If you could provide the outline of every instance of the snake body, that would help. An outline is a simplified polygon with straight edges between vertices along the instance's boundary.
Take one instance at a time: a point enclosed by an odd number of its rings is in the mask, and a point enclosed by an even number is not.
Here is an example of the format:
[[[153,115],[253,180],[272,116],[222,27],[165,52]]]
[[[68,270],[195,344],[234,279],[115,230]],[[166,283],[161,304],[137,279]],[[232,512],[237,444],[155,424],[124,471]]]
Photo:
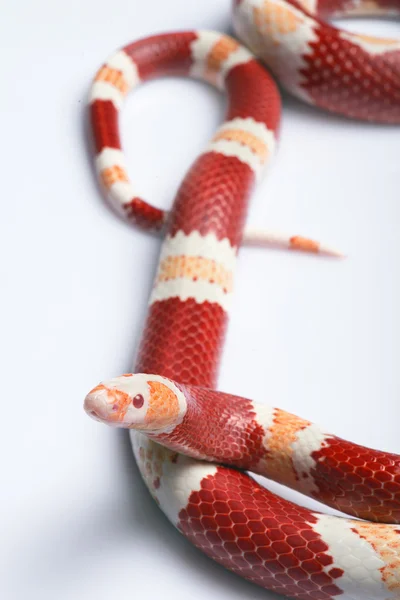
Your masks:
[[[315,424],[267,404],[258,404],[248,399],[201,387],[186,385],[164,378],[138,374],[129,374],[101,384],[86,399],[86,408],[97,420],[145,432],[148,437],[170,449],[197,459],[220,463],[256,473],[297,490],[345,513],[367,520],[400,524],[400,456],[367,448],[339,438]],[[143,397],[143,406],[137,407],[132,399],[139,395]],[[161,411],[159,400],[166,404]]]
[[[350,600],[400,598],[400,484],[399,457],[363,448],[329,435],[307,421],[272,408],[214,391],[227,323],[237,254],[243,239],[245,218],[251,191],[273,154],[280,120],[280,98],[274,82],[252,53],[233,39],[217,33],[191,31],[154,36],[130,44],[111,57],[99,71],[92,88],[90,106],[97,156],[98,173],[116,208],[144,228],[163,229],[165,236],[134,372],[95,387],[84,402],[88,414],[101,421],[130,428],[133,450],[141,473],[151,493],[171,522],[195,545],[224,566],[259,585],[293,598],[320,600],[341,597]],[[184,178],[170,214],[153,207],[135,194],[129,180],[119,138],[118,113],[126,93],[140,81],[168,74],[192,76],[205,80],[226,91],[229,100],[226,120]],[[294,504],[261,487],[244,469],[264,474],[353,515],[395,524],[374,523],[320,514]],[[265,23],[280,30],[293,21],[285,11],[279,20],[267,17],[266,2],[234,1],[236,26],[252,39],[261,26],[253,9],[262,6]],[[354,116],[384,121],[400,121],[399,103],[392,101],[378,112],[376,97],[368,111]],[[301,12],[299,5],[275,1],[272,5]]]
[[[325,19],[331,17],[361,15],[400,14],[400,0],[239,0],[234,2],[234,23],[237,34],[247,46],[262,59],[288,91],[299,98],[318,107],[353,118],[384,123],[400,123],[400,40],[382,38],[352,33],[330,25]]]

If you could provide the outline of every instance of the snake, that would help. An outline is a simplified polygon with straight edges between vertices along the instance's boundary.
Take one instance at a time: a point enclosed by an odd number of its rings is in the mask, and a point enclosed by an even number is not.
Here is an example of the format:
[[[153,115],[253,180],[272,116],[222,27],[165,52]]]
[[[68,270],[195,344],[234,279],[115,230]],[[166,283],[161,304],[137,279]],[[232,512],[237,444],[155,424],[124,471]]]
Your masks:
[[[87,394],[83,407],[89,416],[110,426],[128,428],[137,465],[150,494],[173,525],[198,549],[236,574],[268,590],[301,600],[358,599],[387,600],[400,597],[400,457],[345,441],[315,424],[278,408],[217,390],[217,378],[227,326],[239,249],[246,243],[273,240],[289,248],[323,253],[324,247],[302,236],[278,237],[249,234],[245,222],[252,190],[268,168],[277,145],[281,115],[281,100],[277,85],[262,63],[266,63],[283,87],[309,103],[347,117],[383,123],[400,123],[399,42],[373,40],[335,28],[323,20],[328,15],[358,14],[362,11],[393,13],[400,7],[390,0],[360,2],[341,0],[299,3],[294,0],[234,0],[233,9],[235,30],[244,44],[229,36],[213,31],[184,31],[154,35],[135,41],[113,54],[97,72],[90,93],[89,107],[98,177],[115,210],[140,228],[157,231],[162,237],[161,252],[133,371],[100,383]],[[192,77],[210,83],[227,94],[228,105],[224,122],[190,168],[179,187],[171,211],[163,211],[144,200],[131,183],[120,140],[118,117],[126,94],[142,82],[167,75]],[[348,515],[340,516],[314,511],[285,499],[260,485],[252,473],[277,481]],[[363,91],[348,83],[347,74]]]

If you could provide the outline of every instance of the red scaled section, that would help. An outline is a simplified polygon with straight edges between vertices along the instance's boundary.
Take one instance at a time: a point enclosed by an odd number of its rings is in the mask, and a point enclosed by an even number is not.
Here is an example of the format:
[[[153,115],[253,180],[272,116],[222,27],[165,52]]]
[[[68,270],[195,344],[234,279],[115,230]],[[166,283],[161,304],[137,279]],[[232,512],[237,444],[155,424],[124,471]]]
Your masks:
[[[159,229],[164,225],[165,215],[164,211],[150,205],[139,197],[134,197],[130,202],[124,205],[124,209],[126,213],[127,219],[144,229]]]
[[[400,123],[400,51],[394,51],[381,54],[370,54],[358,45],[341,37],[339,30],[324,24],[316,24],[317,40],[309,44],[312,52],[302,58],[307,66],[301,70],[304,82],[302,86],[310,96],[315,104],[331,111],[340,113],[348,117],[384,123]]]
[[[254,174],[250,167],[235,157],[228,157],[218,153],[210,152],[199,157],[190,170],[179,189],[172,212],[170,234],[174,235],[180,230],[189,235],[194,229],[204,235],[212,231],[219,239],[227,237],[233,246],[237,246],[240,241],[247,211],[248,202],[254,183]]]
[[[226,87],[229,98],[229,106],[227,116],[227,121],[236,117],[247,118],[253,118],[255,121],[263,123],[270,129],[277,133],[279,128],[281,108],[281,102],[279,93],[275,83],[269,76],[264,67],[255,60],[251,60],[250,62],[237,66],[231,70],[226,79]]]
[[[178,32],[152,36],[135,42],[125,47],[124,50],[135,62],[138,68],[140,78],[143,80],[165,75],[187,75],[192,64],[190,46],[197,36],[195,32]]]
[[[400,523],[400,461],[399,456],[363,447],[335,437],[330,439],[328,444],[320,450],[312,454],[313,459],[317,462],[316,467],[310,472],[319,488],[319,493],[314,495],[317,499],[344,512],[367,520],[391,523]]]
[[[97,100],[90,105],[90,113],[91,121],[95,144],[96,153],[100,153],[102,149],[107,147],[117,149],[121,149],[121,145],[119,133],[118,118],[118,112],[114,105],[111,101]]]
[[[329,567],[333,562],[328,547],[312,527],[316,520],[310,511],[287,501],[262,488],[245,474],[220,467],[216,475],[202,480],[201,489],[191,494],[187,508],[181,511],[179,527],[190,541],[213,559],[244,577],[268,589],[287,596],[304,600],[327,600],[342,593],[334,581],[344,573],[341,569]]]
[[[207,458],[220,463],[227,463],[233,466],[250,470],[267,454],[263,445],[264,429],[256,422],[255,415],[251,401],[236,396],[201,388],[181,386],[183,392],[187,400],[187,412],[182,423],[176,427],[170,434],[159,435],[154,438],[172,449],[185,452],[190,445],[190,455],[196,458]]]
[[[227,321],[226,313],[219,305],[206,302],[199,304],[193,298],[183,302],[178,297],[151,304],[143,335],[136,367],[136,372],[153,373],[189,383],[197,383],[204,380],[212,388],[215,384],[216,374],[219,363]]]

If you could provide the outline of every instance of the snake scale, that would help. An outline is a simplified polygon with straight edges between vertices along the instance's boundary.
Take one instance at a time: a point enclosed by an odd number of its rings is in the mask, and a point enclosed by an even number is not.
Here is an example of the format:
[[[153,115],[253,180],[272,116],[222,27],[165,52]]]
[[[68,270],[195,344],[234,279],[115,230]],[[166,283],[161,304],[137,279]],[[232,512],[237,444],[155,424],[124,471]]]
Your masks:
[[[225,35],[205,30],[159,34],[134,42],[114,54],[97,73],[91,90],[90,111],[95,141],[97,173],[116,210],[138,226],[163,232],[164,240],[134,371],[98,385],[85,397],[86,412],[99,421],[129,429],[134,452],[143,479],[161,509],[178,530],[207,555],[244,578],[273,591],[301,600],[362,599],[387,600],[400,597],[400,457],[366,448],[341,439],[310,422],[276,408],[215,390],[226,328],[238,250],[246,240],[245,219],[252,190],[273,155],[279,129],[281,102],[275,82],[254,55],[262,60],[285,88],[308,103],[349,117],[383,123],[400,123],[400,42],[345,32],[325,22],[326,17],[366,13],[399,14],[399,0],[235,0],[232,5],[235,30],[244,45]],[[229,101],[225,121],[183,179],[170,213],[157,209],[138,196],[130,183],[119,137],[118,115],[126,93],[141,82],[164,75],[188,76],[204,80],[225,91]],[[348,518],[314,512],[288,501],[261,487],[246,471],[264,475],[349,514]],[[279,242],[289,247],[318,252],[324,248],[302,237],[293,236]]]

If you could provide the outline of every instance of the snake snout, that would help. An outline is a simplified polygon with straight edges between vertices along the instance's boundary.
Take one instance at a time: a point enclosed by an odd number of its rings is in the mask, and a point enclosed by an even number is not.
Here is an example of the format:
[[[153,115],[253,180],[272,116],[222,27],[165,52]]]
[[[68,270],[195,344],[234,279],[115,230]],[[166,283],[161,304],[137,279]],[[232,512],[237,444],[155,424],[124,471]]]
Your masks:
[[[103,388],[102,389],[94,388],[86,397],[84,403],[84,409],[87,414],[91,417],[97,420],[104,421],[108,421],[109,414],[110,410],[108,399],[108,393],[107,389]]]

